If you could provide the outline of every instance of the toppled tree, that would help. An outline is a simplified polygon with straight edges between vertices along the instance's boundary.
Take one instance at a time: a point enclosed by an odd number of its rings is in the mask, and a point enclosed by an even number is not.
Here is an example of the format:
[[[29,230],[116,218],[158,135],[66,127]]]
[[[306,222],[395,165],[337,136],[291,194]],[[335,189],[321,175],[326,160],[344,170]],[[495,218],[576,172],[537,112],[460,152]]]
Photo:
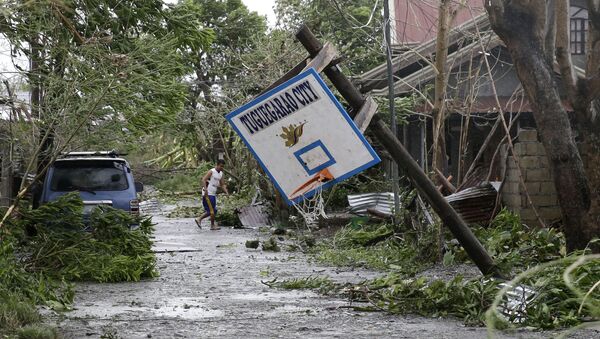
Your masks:
[[[27,120],[22,133],[9,135],[10,142],[26,145],[24,179],[28,174],[37,173],[36,180],[42,178],[49,165],[63,150],[99,147],[110,149],[128,141],[139,141],[150,132],[174,121],[175,114],[184,107],[186,88],[180,81],[188,69],[183,60],[186,52],[209,44],[213,38],[213,32],[182,13],[171,10],[158,0],[114,1],[37,1],[3,0],[0,16],[0,34],[11,44],[11,57],[24,57],[30,60],[30,70],[15,65],[16,72],[31,90],[31,105],[25,107]],[[32,185],[24,180],[9,213]],[[0,229],[8,217],[8,212],[0,223]]]
[[[569,42],[569,1],[530,1],[490,0],[484,2],[493,29],[507,46],[526,94],[530,102],[541,140],[547,153],[563,217],[568,250],[584,249],[592,238],[600,236],[600,167],[600,119],[596,116],[600,110],[600,0],[588,0],[589,22],[587,63],[585,76],[576,76],[570,59]],[[554,56],[556,52],[568,101],[574,112],[572,120],[560,97],[560,85],[554,77]],[[580,145],[576,144],[575,135],[580,139]]]

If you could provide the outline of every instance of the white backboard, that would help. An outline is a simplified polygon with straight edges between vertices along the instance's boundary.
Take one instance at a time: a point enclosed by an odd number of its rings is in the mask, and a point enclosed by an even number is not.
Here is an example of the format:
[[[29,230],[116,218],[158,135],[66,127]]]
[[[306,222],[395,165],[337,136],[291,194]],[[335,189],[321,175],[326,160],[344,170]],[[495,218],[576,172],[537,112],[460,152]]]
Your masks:
[[[264,170],[289,204],[312,196],[319,189],[324,189],[378,163],[380,159],[316,71],[309,69],[228,114],[226,118],[252,152]]]

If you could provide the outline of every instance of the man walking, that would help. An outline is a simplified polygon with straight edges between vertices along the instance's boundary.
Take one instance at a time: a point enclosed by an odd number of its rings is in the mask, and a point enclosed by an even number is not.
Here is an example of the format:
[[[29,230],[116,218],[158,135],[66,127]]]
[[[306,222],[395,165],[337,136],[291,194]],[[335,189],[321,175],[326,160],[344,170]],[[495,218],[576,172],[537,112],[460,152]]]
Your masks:
[[[204,214],[198,218],[195,218],[195,222],[200,229],[202,220],[209,216],[210,216],[211,225],[210,230],[216,230],[220,229],[215,222],[215,218],[217,211],[217,207],[216,196],[218,188],[221,187],[226,194],[229,194],[223,178],[224,160],[219,159],[216,164],[216,166],[207,172],[202,179],[203,186],[202,191],[202,203],[205,210]]]

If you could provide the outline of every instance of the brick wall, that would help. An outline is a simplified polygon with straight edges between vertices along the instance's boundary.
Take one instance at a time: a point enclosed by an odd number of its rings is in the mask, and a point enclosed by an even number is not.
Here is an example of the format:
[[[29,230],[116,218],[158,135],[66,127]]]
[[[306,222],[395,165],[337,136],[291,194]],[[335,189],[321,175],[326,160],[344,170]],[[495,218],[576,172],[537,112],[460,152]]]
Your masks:
[[[544,147],[538,140],[536,130],[520,130],[514,148],[515,155],[518,157],[524,181],[532,201],[543,221],[549,224],[561,218],[560,209],[558,205],[557,198]],[[532,226],[540,226],[533,209],[528,202],[524,189],[520,183],[519,172],[513,157],[509,156],[506,163],[506,176],[504,185],[502,189],[502,198],[505,206],[521,216],[523,222]],[[508,151],[507,144],[502,150],[502,159],[504,159]]]

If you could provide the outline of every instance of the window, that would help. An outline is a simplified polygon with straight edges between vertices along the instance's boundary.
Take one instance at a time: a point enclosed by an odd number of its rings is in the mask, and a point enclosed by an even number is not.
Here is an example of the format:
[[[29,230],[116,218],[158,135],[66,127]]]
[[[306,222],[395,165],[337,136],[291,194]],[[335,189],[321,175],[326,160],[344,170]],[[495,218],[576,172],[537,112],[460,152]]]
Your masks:
[[[78,161],[73,160],[69,161],[56,161],[51,183],[51,189],[54,191],[97,191],[121,191],[128,189],[128,184],[125,172],[125,166],[123,163],[114,161],[94,161],[86,160]]]
[[[574,6],[571,6],[570,11],[570,45],[571,53],[575,55],[581,55],[585,54],[586,40],[588,28],[588,12],[586,9]]]

